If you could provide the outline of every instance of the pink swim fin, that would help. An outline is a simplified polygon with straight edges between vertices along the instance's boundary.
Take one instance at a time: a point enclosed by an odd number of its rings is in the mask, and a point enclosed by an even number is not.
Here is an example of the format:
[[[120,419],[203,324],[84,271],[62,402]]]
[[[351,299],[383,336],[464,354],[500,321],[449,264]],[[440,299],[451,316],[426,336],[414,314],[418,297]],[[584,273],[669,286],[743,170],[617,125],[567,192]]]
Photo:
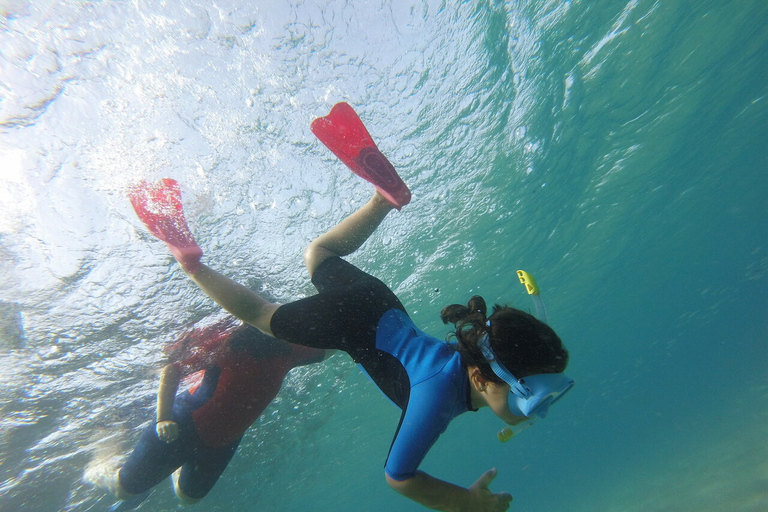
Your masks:
[[[398,210],[411,201],[411,193],[390,162],[379,150],[360,119],[351,106],[347,102],[336,103],[327,116],[315,119],[311,124],[311,130],[318,138],[328,148],[357,175],[373,184],[378,191]]]
[[[165,178],[155,183],[149,183],[143,181],[129,192],[129,198],[132,205],[139,218],[153,235],[166,243],[175,258],[185,270],[191,273],[196,273],[200,267],[200,259],[203,253],[191,234],[184,215],[179,184],[173,179]]]

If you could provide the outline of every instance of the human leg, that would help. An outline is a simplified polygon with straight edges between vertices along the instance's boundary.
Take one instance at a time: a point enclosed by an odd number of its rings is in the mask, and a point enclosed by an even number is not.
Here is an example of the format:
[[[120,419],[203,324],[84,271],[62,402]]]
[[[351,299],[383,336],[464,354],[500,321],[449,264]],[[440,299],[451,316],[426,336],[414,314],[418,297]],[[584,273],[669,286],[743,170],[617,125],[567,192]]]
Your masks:
[[[179,201],[178,184],[171,180],[173,186],[167,194],[160,194],[156,189],[162,190],[168,180],[164,180],[158,184],[145,187],[140,194],[132,196],[131,200],[139,216],[153,234],[166,242],[188,276],[214,301],[236,317],[272,336],[271,318],[280,305],[265,300],[253,291],[198,261],[203,251],[198,252],[193,264],[177,254],[171,241],[181,238],[195,242],[186,225]],[[368,202],[333,228],[310,243],[303,258],[311,277],[322,262],[333,256],[345,256],[355,251],[365,242],[394,207],[377,191]],[[172,199],[172,209],[152,203],[148,198],[158,201]],[[159,231],[156,225],[164,225],[164,231]],[[145,190],[151,190],[155,195],[148,196]],[[146,215],[144,211],[152,211],[151,218]],[[178,227],[184,236],[174,232]]]
[[[305,252],[304,261],[311,277],[321,263],[332,256],[345,256],[355,251],[366,241],[393,207],[399,210],[411,201],[411,193],[390,162],[378,149],[360,118],[348,103],[342,102],[335,105],[327,116],[315,119],[311,125],[312,132],[346,165],[356,174],[374,185],[376,192],[368,203],[329,231],[312,242]]]
[[[311,278],[320,264],[330,257],[335,256],[343,257],[357,250],[372,234],[391,210],[395,208],[377,191],[366,204],[328,231],[311,242],[305,251],[304,258],[305,264]]]
[[[195,447],[192,458],[172,475],[174,491],[181,503],[187,505],[193,504],[204,498],[214,486],[226,468],[236,452],[240,439],[222,447],[210,447],[200,442]]]
[[[305,251],[304,259],[311,278],[314,274],[316,269],[327,259],[334,256],[343,257],[357,250],[372,234],[394,207],[377,191],[366,204],[328,231],[311,242]],[[199,270],[195,273],[187,272],[188,276],[195,281],[202,290],[218,304],[235,316],[266,333],[272,335],[271,322],[272,317],[281,304],[267,302],[254,292],[204,265],[200,264]]]
[[[174,492],[177,498],[182,505],[192,505],[200,501],[203,498],[194,498],[186,495],[179,485],[180,477],[183,468],[178,468],[171,476],[173,487]]]
[[[112,478],[109,485],[109,490],[113,493],[118,500],[126,500],[142,493],[130,493],[121,485],[120,480],[120,472],[123,468],[119,468]]]
[[[380,317],[390,309],[406,310],[391,290],[382,282],[339,257],[334,256],[326,259],[313,275],[312,281],[319,293],[284,305],[277,309],[272,319],[272,331],[277,338],[300,345],[323,349],[338,349],[346,351],[355,358],[358,351],[372,349],[375,345],[376,330]]]
[[[125,500],[138,495],[142,495],[166,478],[177,468],[182,465],[185,459],[186,441],[181,437],[172,443],[165,443],[158,438],[153,423],[145,429],[136,446],[122,467],[118,471],[110,489],[118,499]]]
[[[270,325],[272,316],[280,304],[272,303],[267,301],[253,291],[201,263],[198,271],[194,273],[187,272],[187,274],[201,289],[207,295],[223,308],[236,317],[268,334],[273,336]]]
[[[271,335],[270,322],[272,314],[279,304],[272,304],[242,285],[200,263],[203,252],[195,241],[188,227],[183,211],[180,188],[176,181],[167,178],[154,183],[143,182],[129,192],[129,198],[136,213],[152,234],[167,244],[172,253],[189,277],[210,297],[225,309],[240,319]]]

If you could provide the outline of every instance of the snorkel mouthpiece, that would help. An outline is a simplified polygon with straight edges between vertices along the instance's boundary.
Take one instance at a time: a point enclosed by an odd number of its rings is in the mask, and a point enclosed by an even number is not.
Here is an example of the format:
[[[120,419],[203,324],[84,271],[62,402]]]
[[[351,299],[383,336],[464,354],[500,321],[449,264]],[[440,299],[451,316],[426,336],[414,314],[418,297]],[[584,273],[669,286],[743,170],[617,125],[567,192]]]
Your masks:
[[[502,442],[507,442],[515,435],[531,426],[536,419],[545,417],[551,405],[561,398],[573,385],[574,381],[562,373],[530,375],[522,379],[516,378],[501,362],[495,355],[490,345],[490,340],[487,333],[478,341],[478,346],[495,374],[510,386],[508,402],[510,412],[515,415],[529,418],[513,427],[506,427],[497,433],[498,439]],[[517,275],[533,300],[535,311],[535,317],[547,324],[547,314],[536,282],[532,275],[522,270],[518,270]]]
[[[514,426],[502,428],[496,435],[500,442],[504,443],[512,439],[516,435],[525,430],[534,424],[536,418],[532,418],[532,419],[522,422]]]

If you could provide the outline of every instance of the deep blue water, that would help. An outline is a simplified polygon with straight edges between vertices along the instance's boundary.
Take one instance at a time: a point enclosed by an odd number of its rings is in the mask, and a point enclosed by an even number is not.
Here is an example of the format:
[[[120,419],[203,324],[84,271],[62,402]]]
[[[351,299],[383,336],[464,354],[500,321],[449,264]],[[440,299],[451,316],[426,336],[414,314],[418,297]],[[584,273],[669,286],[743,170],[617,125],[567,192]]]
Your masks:
[[[162,346],[193,322],[219,310],[187,281],[161,245],[146,235],[124,195],[135,180],[172,176],[182,183],[188,217],[210,265],[283,301],[313,292],[300,264],[304,245],[367,200],[370,189],[335,160],[309,132],[309,122],[340,100],[351,102],[414,192],[413,204],[394,214],[352,260],[392,285],[422,329],[442,338],[441,307],[479,293],[489,301],[531,307],[513,272],[522,267],[537,276],[552,324],[569,347],[575,388],[543,421],[506,445],[494,439],[500,422],[487,410],[457,418],[430,453],[422,469],[465,486],[493,466],[500,470],[492,489],[512,492],[514,511],[755,511],[768,509],[768,349],[768,122],[768,4],[763,1],[481,2],[204,2],[0,2],[0,510],[105,510],[114,500],[82,478],[92,461],[127,451],[152,413]],[[199,510],[354,511],[423,510],[388,489],[381,470],[399,414],[349,361],[339,354],[324,364],[292,372],[278,400],[248,433],[237,456]],[[176,509],[170,486],[161,485],[139,510]]]

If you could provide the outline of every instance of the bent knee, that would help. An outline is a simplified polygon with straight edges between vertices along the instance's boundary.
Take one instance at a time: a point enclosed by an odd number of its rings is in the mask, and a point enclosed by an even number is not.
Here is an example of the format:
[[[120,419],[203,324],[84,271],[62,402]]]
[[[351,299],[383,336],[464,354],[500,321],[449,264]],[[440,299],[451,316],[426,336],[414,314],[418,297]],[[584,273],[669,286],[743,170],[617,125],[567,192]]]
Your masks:
[[[123,486],[120,480],[120,469],[114,473],[114,477],[109,481],[108,486],[109,489],[114,495],[118,500],[125,500],[132,497],[138,495],[127,491]]]
[[[309,244],[304,253],[303,257],[305,266],[311,279],[316,269],[327,259],[338,255],[321,245],[315,240]]]
[[[184,493],[181,489],[178,485],[174,485],[174,490],[178,500],[179,500],[180,504],[185,505],[193,505],[199,502],[203,498],[195,498],[191,497]]]
[[[177,494],[177,497],[181,505],[188,506],[194,505],[195,504],[199,502],[203,498],[194,498],[187,496],[182,493],[180,494],[182,495]]]

